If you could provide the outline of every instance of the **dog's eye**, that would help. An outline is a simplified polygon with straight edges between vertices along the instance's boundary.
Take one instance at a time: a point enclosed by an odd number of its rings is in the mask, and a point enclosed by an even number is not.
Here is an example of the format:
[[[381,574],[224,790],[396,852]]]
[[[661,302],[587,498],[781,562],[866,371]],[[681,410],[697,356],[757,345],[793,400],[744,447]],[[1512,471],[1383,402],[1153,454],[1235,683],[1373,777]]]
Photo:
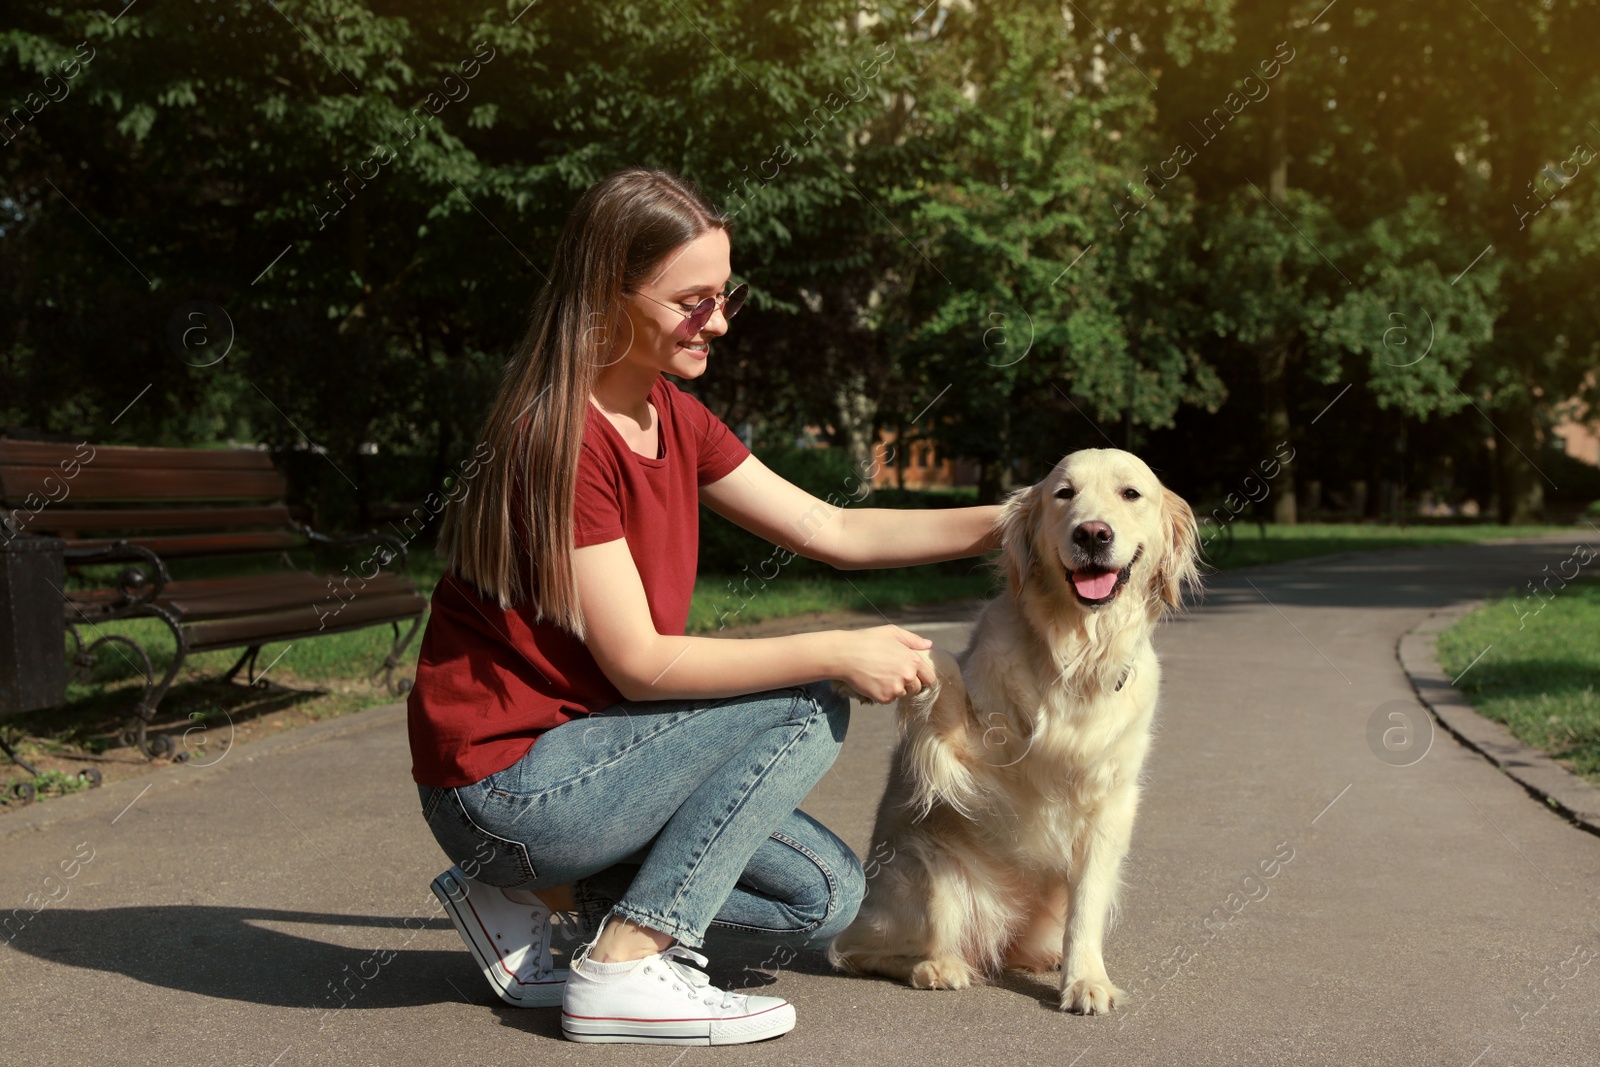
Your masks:
[[[1063,486],[1056,491],[1055,495],[1057,499],[1064,500],[1071,500],[1076,494],[1075,488],[1068,486]]]
[[[1122,491],[1122,495],[1124,499],[1131,502],[1141,498],[1140,491],[1129,486]]]

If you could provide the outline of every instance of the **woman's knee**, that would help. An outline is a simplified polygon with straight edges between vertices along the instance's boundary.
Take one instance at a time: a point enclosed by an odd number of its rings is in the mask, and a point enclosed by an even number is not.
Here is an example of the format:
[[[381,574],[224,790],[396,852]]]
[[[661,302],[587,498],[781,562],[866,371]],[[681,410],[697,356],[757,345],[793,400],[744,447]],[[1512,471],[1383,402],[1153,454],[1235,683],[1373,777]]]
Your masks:
[[[850,847],[830,831],[803,813],[798,813],[810,826],[810,832],[802,832],[796,838],[780,832],[773,837],[807,859],[815,879],[814,891],[805,894],[806,902],[798,916],[808,923],[800,933],[807,945],[819,945],[831,940],[853,920],[864,898],[866,879],[861,862]]]
[[[833,864],[828,907],[820,922],[809,934],[807,944],[813,947],[824,946],[849,926],[857,914],[865,894],[865,876],[861,865],[853,853],[846,849],[846,858]]]

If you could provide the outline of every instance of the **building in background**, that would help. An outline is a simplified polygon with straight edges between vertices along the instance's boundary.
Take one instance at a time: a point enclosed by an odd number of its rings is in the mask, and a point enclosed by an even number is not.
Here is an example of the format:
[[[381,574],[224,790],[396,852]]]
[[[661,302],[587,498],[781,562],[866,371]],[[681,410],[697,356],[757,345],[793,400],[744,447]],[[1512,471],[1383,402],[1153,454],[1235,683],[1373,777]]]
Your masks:
[[[896,435],[892,430],[881,430],[873,449],[874,474],[872,488],[946,489],[978,486],[980,471],[976,461],[952,459],[939,455],[935,444],[929,439],[913,438],[904,449],[895,447]],[[794,442],[800,448],[831,448],[823,427],[808,424]]]
[[[882,430],[873,454],[879,465],[873,484],[875,488],[933,489],[938,488],[976,487],[979,480],[979,464],[972,460],[950,458],[940,455],[934,441],[912,437],[903,448],[889,449],[895,444],[896,436],[892,430]]]
[[[1591,466],[1600,467],[1600,437],[1596,434],[1593,422],[1581,421],[1588,413],[1580,406],[1563,414],[1562,420],[1553,428],[1552,433],[1562,440],[1565,453],[1570,457]]]

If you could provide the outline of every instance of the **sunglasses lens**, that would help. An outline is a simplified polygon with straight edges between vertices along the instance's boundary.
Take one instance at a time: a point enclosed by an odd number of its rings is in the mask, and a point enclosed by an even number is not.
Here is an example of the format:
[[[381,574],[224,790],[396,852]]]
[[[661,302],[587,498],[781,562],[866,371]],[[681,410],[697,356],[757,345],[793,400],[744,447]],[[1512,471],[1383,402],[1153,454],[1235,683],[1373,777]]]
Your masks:
[[[699,303],[684,321],[685,337],[691,337],[700,331],[713,315],[716,308],[716,300],[708,298]]]
[[[740,284],[728,295],[723,308],[724,318],[730,319],[735,316],[742,306],[748,294],[748,284]]]
[[[703,328],[715,312],[717,305],[717,298],[707,298],[698,304],[683,322],[683,337],[686,339],[693,336]],[[723,304],[723,314],[726,319],[731,319],[740,310],[748,293],[748,285],[741,284],[728,294]]]

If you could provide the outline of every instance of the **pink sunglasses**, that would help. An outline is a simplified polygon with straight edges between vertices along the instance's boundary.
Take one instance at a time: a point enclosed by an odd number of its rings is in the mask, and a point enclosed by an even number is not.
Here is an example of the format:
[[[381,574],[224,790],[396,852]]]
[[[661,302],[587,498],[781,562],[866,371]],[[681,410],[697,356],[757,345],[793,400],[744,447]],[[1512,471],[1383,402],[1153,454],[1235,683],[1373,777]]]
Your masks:
[[[740,284],[728,293],[703,299],[691,310],[686,312],[680,305],[664,302],[636,290],[628,290],[673,310],[686,317],[679,332],[681,340],[686,340],[701,331],[720,305],[725,319],[731,320],[742,307],[748,294],[748,284]]]

